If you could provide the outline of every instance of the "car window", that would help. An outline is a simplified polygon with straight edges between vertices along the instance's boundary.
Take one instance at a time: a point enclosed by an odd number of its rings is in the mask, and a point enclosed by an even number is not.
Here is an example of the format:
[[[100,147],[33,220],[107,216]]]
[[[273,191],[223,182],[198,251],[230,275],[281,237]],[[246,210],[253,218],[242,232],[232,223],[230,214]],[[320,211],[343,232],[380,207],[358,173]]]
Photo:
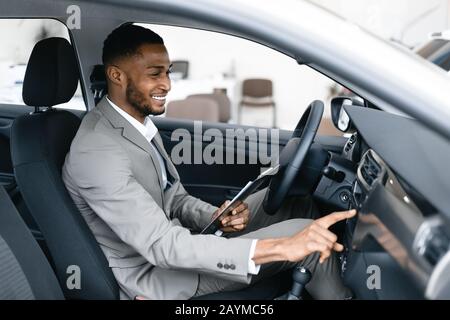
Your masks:
[[[301,66],[293,59],[272,49],[245,39],[209,31],[178,27],[147,24],[139,24],[156,32],[163,38],[173,64],[171,76],[172,86],[166,101],[166,117],[185,118],[232,123],[262,127],[275,127],[292,130],[307,107],[314,100],[323,100],[325,104],[325,113],[320,130],[322,134],[343,135],[334,128],[330,118],[329,101],[333,96],[350,94],[332,80],[306,66]],[[222,94],[226,96],[229,104],[219,101],[218,106],[229,110],[220,109],[219,114],[213,112],[214,106],[203,99]]]
[[[63,37],[70,41],[69,34],[66,26],[57,20],[49,19],[0,19],[0,40],[2,44],[2,49],[0,52],[0,104],[9,105],[24,105],[22,97],[22,90],[23,82],[28,60],[35,44],[42,39],[50,37]],[[80,86],[78,83],[78,87],[74,96],[69,102],[55,106],[55,107],[79,110],[86,110]]]

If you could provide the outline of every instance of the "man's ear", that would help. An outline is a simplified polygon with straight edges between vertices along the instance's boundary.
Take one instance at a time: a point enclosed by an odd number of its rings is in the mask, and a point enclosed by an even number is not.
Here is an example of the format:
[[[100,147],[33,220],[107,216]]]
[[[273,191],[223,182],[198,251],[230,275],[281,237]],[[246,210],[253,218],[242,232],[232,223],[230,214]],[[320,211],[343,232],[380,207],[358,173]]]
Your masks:
[[[112,82],[112,83],[121,87],[126,85],[125,84],[126,80],[126,76],[124,72],[118,67],[113,65],[109,65],[106,69],[106,76],[108,80]]]

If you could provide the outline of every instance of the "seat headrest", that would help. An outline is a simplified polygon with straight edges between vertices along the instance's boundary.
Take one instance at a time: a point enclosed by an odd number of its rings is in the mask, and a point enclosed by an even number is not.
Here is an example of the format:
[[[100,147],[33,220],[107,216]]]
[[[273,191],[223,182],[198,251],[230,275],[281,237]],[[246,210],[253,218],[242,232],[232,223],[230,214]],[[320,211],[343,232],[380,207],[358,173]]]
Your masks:
[[[79,77],[79,71],[73,47],[66,39],[54,37],[39,41],[34,47],[29,60],[26,71],[23,86],[22,96],[26,105],[38,107],[51,107],[55,105],[67,102],[72,98],[77,88]]]

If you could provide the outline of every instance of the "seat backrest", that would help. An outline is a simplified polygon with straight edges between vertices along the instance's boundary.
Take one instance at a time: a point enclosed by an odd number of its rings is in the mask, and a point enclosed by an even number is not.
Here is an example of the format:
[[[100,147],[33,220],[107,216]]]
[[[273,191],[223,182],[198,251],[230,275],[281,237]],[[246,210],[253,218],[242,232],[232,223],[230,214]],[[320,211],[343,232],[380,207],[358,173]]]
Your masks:
[[[37,299],[41,300],[48,299],[64,299],[64,297],[57,280],[45,256],[29,230],[17,211],[4,188],[0,185],[0,300],[24,300]]]
[[[219,106],[219,121],[222,122],[227,122],[230,120],[231,114],[231,104],[230,100],[226,94],[222,93],[213,93],[211,94],[196,94],[190,95],[186,98],[188,99],[193,98],[208,98],[213,100],[217,102]]]
[[[118,299],[119,294],[118,286],[101,249],[92,233],[70,197],[61,178],[61,170],[67,153],[80,124],[80,119],[70,112],[50,108],[54,105],[69,101],[75,92],[79,76],[76,58],[72,47],[67,40],[60,38],[48,38],[37,43],[31,54],[24,81],[23,94],[24,101],[29,105],[51,107],[45,112],[40,111],[18,117],[13,123],[11,131],[11,151],[16,181],[26,204],[43,234],[55,266],[55,271],[66,298],[75,299]],[[81,277],[80,288],[68,287],[66,283],[71,270],[79,269]]]
[[[245,96],[257,98],[267,97],[271,97],[273,94],[273,90],[272,81],[268,79],[247,79],[243,81],[242,94],[245,98]]]
[[[196,120],[215,122],[219,122],[219,106],[217,102],[213,100],[208,98],[203,98],[196,97],[183,100],[177,100],[169,102],[167,106],[166,116],[169,117]]]

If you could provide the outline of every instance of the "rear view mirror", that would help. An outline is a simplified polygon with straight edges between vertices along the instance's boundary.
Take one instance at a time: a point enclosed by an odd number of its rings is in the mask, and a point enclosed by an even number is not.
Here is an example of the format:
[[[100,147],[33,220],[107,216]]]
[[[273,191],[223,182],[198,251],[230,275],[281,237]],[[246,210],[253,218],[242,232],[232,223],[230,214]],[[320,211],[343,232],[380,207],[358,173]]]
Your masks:
[[[353,128],[351,121],[348,115],[344,109],[344,106],[357,106],[364,107],[364,102],[360,98],[344,97],[336,97],[331,100],[331,113],[332,121],[335,127],[339,130],[343,132],[347,132]]]

